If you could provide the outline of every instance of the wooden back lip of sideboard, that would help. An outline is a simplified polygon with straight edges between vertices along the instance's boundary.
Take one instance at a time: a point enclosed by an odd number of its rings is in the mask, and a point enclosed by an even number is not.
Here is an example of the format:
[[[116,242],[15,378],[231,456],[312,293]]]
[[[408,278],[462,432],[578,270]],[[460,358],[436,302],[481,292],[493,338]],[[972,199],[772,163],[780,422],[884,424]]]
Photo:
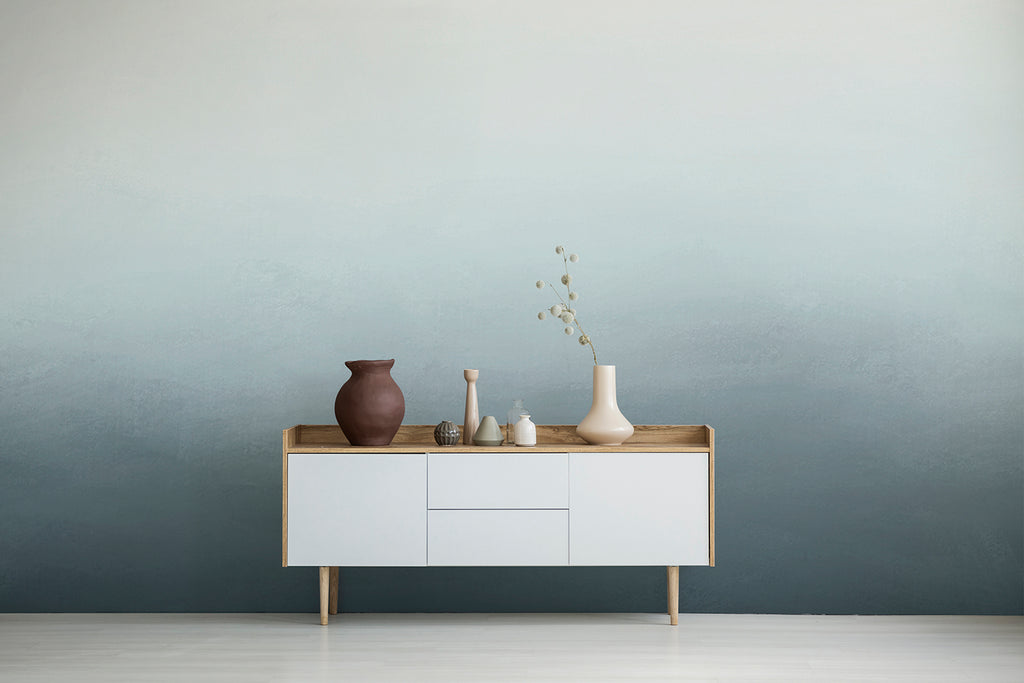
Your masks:
[[[537,425],[537,446],[527,448],[508,445],[490,447],[470,445],[438,446],[433,437],[434,425],[402,425],[389,446],[371,447],[350,445],[338,425],[297,425],[283,431],[283,448],[286,453],[330,453],[335,452],[386,453],[466,452],[489,453],[534,451],[535,452],[714,452],[714,429],[706,425],[693,426],[683,425],[639,425],[634,427],[634,434],[625,443],[615,446],[596,446],[588,444],[576,434],[574,425]]]

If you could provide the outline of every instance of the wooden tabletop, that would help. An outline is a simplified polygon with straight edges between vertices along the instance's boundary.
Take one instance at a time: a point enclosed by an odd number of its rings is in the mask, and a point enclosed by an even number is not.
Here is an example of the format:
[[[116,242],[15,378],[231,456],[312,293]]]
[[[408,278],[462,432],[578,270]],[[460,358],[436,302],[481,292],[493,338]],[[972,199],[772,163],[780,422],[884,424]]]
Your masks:
[[[576,434],[575,425],[537,425],[537,445],[533,447],[519,447],[508,445],[489,447],[472,445],[438,446],[433,437],[434,425],[402,425],[390,445],[379,447],[354,447],[350,445],[338,425],[297,425],[284,431],[284,451],[296,453],[319,453],[353,451],[372,453],[472,452],[599,452],[704,452],[712,450],[714,441],[714,429],[706,425],[639,425],[634,427],[634,435],[620,446],[595,446],[588,444]]]

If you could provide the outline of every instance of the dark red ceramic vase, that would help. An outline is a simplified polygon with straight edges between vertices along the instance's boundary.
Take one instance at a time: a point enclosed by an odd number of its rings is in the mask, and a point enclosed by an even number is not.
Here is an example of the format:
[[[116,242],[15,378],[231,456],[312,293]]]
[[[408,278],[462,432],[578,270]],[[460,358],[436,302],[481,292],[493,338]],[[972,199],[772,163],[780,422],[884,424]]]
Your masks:
[[[404,394],[389,373],[396,360],[367,360],[349,361],[345,363],[353,374],[338,392],[335,404],[335,413],[337,421],[349,443],[355,446],[388,446],[396,434],[404,416],[405,408]]]

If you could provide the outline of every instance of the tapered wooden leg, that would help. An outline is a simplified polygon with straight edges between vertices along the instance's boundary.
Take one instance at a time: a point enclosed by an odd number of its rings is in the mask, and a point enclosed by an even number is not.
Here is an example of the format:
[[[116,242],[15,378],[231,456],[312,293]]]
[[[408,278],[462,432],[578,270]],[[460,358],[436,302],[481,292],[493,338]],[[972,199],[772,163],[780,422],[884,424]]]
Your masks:
[[[320,619],[321,625],[326,626],[328,622],[329,592],[330,576],[330,567],[322,566],[319,569],[320,601]]]
[[[670,618],[670,624],[674,626],[678,624],[679,586],[679,566],[667,566],[667,573],[668,612]]]
[[[340,572],[338,567],[330,567],[329,611],[330,615],[336,615],[338,612],[339,576]]]

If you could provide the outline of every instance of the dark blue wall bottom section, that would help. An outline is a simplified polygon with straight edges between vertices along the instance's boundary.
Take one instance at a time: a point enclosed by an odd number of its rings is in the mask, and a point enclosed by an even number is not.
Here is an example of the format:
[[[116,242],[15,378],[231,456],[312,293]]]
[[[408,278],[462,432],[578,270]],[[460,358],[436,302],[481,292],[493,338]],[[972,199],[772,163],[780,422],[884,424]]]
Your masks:
[[[1022,580],[1022,474],[1016,433],[1005,440],[1007,447],[945,446],[964,457],[954,459],[931,450],[926,461],[912,461],[904,453],[839,452],[839,448],[794,443],[790,450],[755,448],[752,428],[737,424],[721,429],[716,462],[716,567],[681,567],[681,612],[864,614],[1021,614],[1024,603]],[[17,455],[33,451],[28,439],[0,455],[0,612],[317,612],[318,578],[314,567],[281,567],[281,456],[267,453],[271,430],[245,450],[186,447],[182,452],[203,454],[192,459],[144,447],[152,442],[120,443],[114,434],[84,434],[76,451],[70,440],[61,447],[66,457],[33,458]],[[662,612],[667,605],[664,567],[383,568],[342,568],[341,610],[355,612]],[[968,432],[962,440],[980,443]],[[786,457],[765,457],[766,450]]]

